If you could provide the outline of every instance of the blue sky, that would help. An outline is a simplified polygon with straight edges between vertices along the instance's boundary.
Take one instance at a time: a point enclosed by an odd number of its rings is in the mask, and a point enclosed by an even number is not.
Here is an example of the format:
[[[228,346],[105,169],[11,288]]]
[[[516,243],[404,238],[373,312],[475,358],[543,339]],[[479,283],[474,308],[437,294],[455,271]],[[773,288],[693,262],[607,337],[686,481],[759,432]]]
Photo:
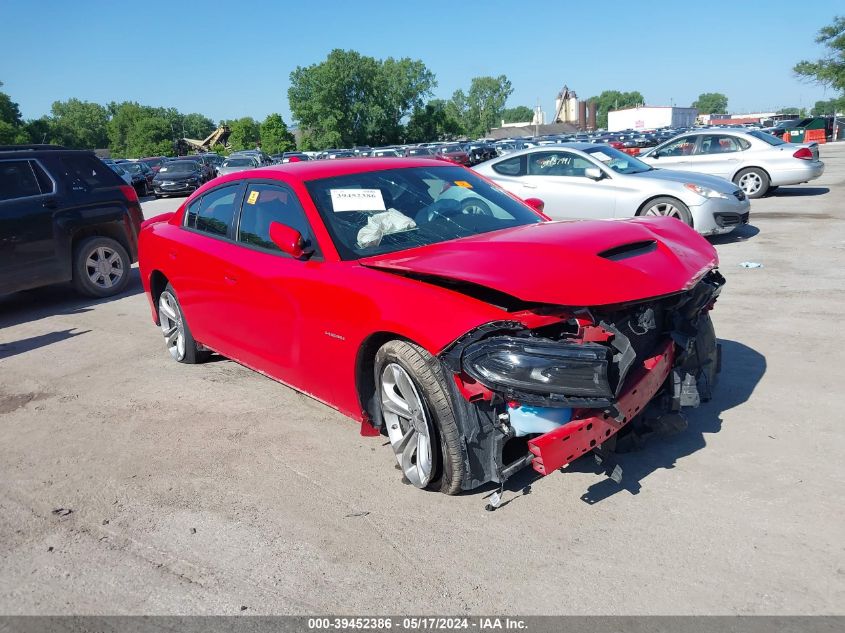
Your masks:
[[[541,105],[551,116],[556,94],[565,83],[584,98],[608,89],[639,90],[652,105],[688,105],[702,92],[724,92],[733,113],[812,105],[816,100],[833,97],[830,91],[795,79],[790,70],[796,61],[820,57],[823,49],[813,42],[817,31],[845,8],[840,2],[821,0],[807,6],[778,1],[745,3],[710,0],[704,2],[632,1],[530,3],[501,1],[435,0],[268,2],[165,1],[108,1],[0,0],[0,79],[27,119],[47,114],[52,102],[73,97],[98,102],[133,100],[152,106],[173,106],[184,112],[201,112],[216,120],[244,116],[260,118],[277,111],[290,123],[287,92],[292,69],[322,61],[332,48],[348,48],[379,58],[391,56],[421,59],[439,80],[434,96],[448,98],[456,88],[467,88],[473,76],[506,74],[515,88],[508,105]]]

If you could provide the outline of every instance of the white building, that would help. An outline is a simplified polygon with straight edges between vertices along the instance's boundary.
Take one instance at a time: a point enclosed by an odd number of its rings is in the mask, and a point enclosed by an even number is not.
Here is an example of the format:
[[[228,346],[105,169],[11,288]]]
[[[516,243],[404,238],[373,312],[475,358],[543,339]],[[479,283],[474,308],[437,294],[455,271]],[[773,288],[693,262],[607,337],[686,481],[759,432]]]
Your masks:
[[[689,107],[659,106],[642,106],[608,112],[608,131],[614,132],[630,129],[638,130],[652,129],[664,127],[689,127],[694,125],[698,114],[698,109]]]

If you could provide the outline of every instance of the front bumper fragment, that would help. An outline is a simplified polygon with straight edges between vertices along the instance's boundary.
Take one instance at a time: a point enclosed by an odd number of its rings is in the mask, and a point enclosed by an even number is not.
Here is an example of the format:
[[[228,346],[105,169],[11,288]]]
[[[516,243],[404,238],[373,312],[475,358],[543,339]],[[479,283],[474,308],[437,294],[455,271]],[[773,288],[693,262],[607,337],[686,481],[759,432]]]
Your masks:
[[[656,354],[647,359],[629,376],[625,389],[615,405],[618,415],[614,418],[607,412],[575,419],[564,425],[529,441],[528,446],[530,453],[534,455],[531,465],[539,474],[545,475],[568,464],[609,439],[641,412],[657,393],[670,374],[674,361],[674,343],[670,340],[661,346]]]

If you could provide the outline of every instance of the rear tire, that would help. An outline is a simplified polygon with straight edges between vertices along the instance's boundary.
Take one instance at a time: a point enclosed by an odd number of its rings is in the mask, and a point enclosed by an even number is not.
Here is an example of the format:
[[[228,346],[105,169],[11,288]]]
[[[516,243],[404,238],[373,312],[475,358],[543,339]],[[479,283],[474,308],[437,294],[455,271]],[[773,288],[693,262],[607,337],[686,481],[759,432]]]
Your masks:
[[[160,325],[163,333],[168,350],[172,358],[178,362],[189,364],[194,364],[202,362],[208,358],[209,352],[200,349],[191,332],[180,306],[173,287],[168,283],[165,289],[159,297],[157,306]]]
[[[642,206],[636,215],[641,216],[664,217],[673,217],[683,222],[688,226],[693,227],[693,221],[691,213],[688,207],[679,199],[669,196],[660,196],[649,201]]]
[[[407,341],[395,340],[384,344],[376,354],[374,368],[378,402],[391,444],[406,480],[419,488],[439,491],[450,495],[459,494],[464,473],[464,463],[461,448],[461,440],[450,398],[439,362],[423,348]],[[430,448],[430,461],[426,453],[425,448]],[[406,407],[408,412],[403,418],[402,409]]]
[[[749,199],[755,199],[763,197],[770,188],[770,179],[766,172],[758,168],[747,168],[738,172],[734,177],[733,182],[742,189]]]
[[[113,239],[95,236],[83,239],[74,247],[73,264],[73,285],[77,292],[88,296],[100,298],[114,295],[123,291],[129,282],[131,271],[131,263],[128,253],[122,245]]]

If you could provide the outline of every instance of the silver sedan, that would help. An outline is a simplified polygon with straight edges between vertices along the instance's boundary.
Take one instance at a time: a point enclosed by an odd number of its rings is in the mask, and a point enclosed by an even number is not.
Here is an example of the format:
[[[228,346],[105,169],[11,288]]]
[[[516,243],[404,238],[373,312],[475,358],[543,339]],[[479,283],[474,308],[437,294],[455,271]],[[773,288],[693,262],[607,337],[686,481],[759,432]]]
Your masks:
[[[225,160],[218,169],[218,176],[220,176],[259,167],[258,161],[251,156],[243,155],[233,155]]]
[[[656,169],[607,145],[586,143],[567,143],[522,150],[476,165],[473,169],[523,199],[537,198],[543,201],[545,214],[554,219],[583,218],[621,218],[646,215],[659,215],[676,217],[704,235],[725,234],[748,221],[750,204],[746,196],[736,185],[724,179],[705,175]]]
[[[717,129],[706,129],[700,131],[683,134],[651,149],[639,156],[641,160],[655,167],[704,173],[729,179],[740,186],[749,198],[759,198],[781,185],[790,185],[808,182],[821,176],[824,170],[824,163],[819,160],[817,143],[798,144],[788,143],[770,134],[759,131],[740,131]]]

